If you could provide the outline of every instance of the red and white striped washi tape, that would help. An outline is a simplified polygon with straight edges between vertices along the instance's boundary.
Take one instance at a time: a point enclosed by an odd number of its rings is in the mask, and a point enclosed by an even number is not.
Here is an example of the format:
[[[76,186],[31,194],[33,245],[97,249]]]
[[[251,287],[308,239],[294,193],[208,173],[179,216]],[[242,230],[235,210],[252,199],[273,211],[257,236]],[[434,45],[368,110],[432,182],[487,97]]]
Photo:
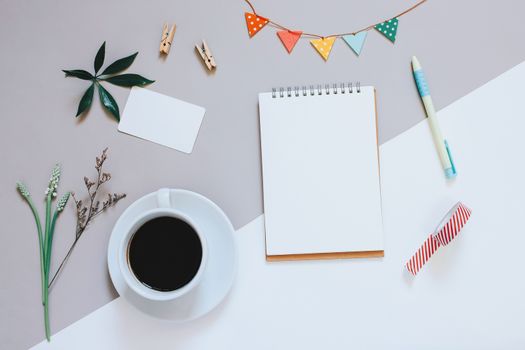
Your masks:
[[[415,276],[423,266],[438,249],[440,246],[444,246],[450,243],[458,234],[469,219],[471,214],[471,209],[470,209],[460,202],[458,202],[447,214],[443,219],[434,233],[429,236],[422,245],[406,264],[406,267],[409,272]]]

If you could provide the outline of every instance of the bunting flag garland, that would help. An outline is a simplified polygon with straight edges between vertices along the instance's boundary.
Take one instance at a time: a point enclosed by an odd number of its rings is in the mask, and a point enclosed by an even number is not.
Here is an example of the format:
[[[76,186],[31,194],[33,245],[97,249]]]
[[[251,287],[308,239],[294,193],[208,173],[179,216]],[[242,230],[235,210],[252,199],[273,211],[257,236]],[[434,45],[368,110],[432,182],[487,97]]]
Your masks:
[[[252,37],[262,29],[269,21],[268,19],[257,15],[253,13],[249,13],[245,12],[245,18],[248,31],[250,38]]]
[[[279,28],[277,35],[286,49],[288,53],[291,53],[300,38],[306,37],[311,38],[310,42],[323,59],[327,61],[336,39],[341,38],[359,57],[369,30],[375,29],[393,43],[395,43],[399,21],[400,17],[410,12],[428,0],[420,0],[416,4],[393,17],[352,32],[327,35],[322,35],[304,32],[299,30],[293,30],[274,21],[259,15],[249,0],[244,0],[250,7],[253,12],[245,12],[246,25],[250,39],[268,24],[275,28]]]
[[[396,38],[398,23],[399,22],[397,18],[395,18],[376,25],[373,27],[387,38],[394,43]]]
[[[280,39],[288,52],[289,53],[291,53],[296,44],[300,38],[302,34],[302,31],[294,31],[285,30],[281,31],[278,31],[277,34]]]
[[[351,35],[346,35],[342,37],[343,39],[354,52],[359,56],[360,53],[367,35],[367,31],[363,31],[354,35],[350,34]]]
[[[325,61],[328,60],[329,55],[331,51],[336,38],[337,37],[329,37],[327,38],[315,39],[310,41],[313,46],[324,59]]]

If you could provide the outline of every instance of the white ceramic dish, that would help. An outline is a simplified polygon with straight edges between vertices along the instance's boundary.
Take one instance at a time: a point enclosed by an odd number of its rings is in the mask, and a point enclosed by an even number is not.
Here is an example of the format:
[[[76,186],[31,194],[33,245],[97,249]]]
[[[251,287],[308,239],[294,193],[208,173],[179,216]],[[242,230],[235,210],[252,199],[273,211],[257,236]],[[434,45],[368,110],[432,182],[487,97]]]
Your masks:
[[[233,227],[224,212],[212,201],[201,195],[187,190],[171,189],[169,192],[171,208],[191,218],[194,227],[205,236],[208,247],[208,254],[206,266],[198,285],[189,292],[180,297],[173,300],[152,300],[145,298],[128,286],[119,266],[119,250],[122,240],[130,230],[137,217],[148,211],[158,208],[157,192],[151,193],[139,199],[128,207],[115,224],[108,244],[108,266],[111,279],[119,295],[141,311],[156,318],[174,321],[183,322],[197,318],[209,312],[223,300],[232,286],[236,271],[236,256],[235,243],[233,237]]]

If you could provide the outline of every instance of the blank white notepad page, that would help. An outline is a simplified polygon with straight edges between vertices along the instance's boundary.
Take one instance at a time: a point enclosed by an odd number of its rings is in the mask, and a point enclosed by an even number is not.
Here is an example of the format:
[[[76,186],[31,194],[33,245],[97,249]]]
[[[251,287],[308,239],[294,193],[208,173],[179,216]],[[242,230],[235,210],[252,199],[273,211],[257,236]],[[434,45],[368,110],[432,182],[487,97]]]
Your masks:
[[[346,93],[315,95],[284,96],[261,93],[259,97],[262,164],[267,256],[274,256],[296,254],[306,254],[383,251],[383,243],[375,100],[374,87],[362,87],[360,92]]]

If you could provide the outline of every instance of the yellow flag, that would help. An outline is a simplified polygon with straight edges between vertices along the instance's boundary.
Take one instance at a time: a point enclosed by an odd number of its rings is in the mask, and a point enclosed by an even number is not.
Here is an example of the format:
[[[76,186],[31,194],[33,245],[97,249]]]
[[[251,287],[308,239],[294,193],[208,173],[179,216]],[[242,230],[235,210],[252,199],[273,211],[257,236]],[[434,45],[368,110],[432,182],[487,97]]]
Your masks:
[[[336,37],[326,37],[328,38],[315,39],[310,41],[312,45],[323,58],[326,61],[332,49],[334,43],[336,39]]]

